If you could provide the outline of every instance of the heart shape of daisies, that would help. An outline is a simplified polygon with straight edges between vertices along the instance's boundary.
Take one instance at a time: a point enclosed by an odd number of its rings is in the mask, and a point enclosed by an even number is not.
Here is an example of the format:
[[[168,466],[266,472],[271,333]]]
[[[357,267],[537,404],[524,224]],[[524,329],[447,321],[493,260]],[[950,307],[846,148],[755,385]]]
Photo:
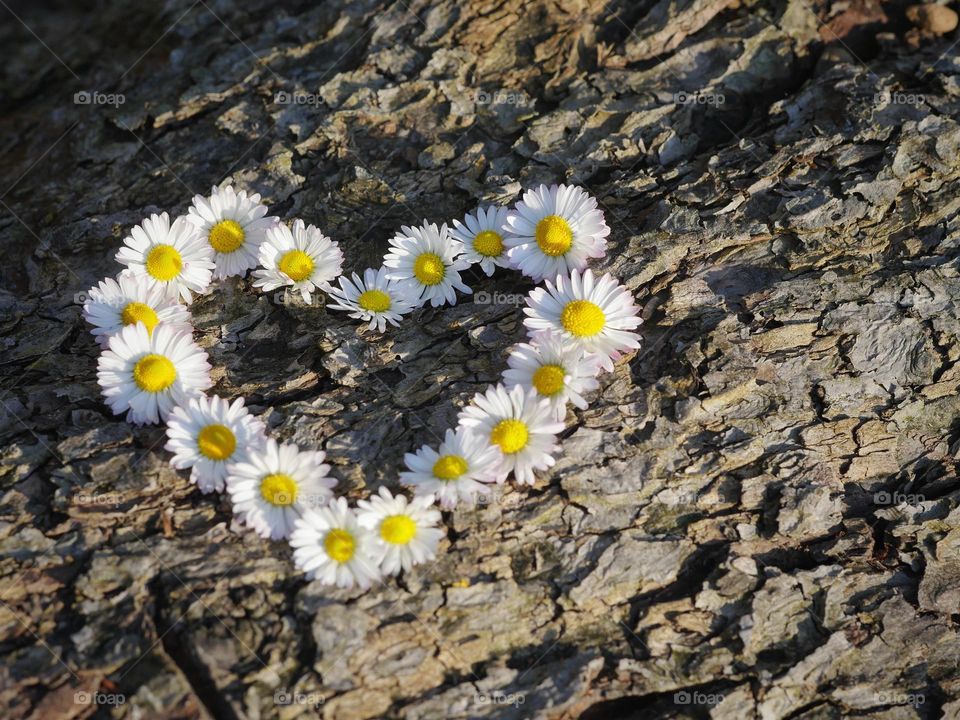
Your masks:
[[[442,536],[440,508],[474,504],[508,479],[528,485],[554,464],[568,403],[586,409],[585,395],[598,388],[597,374],[612,370],[615,359],[639,347],[637,308],[629,291],[608,274],[596,278],[587,263],[605,255],[609,229],[595,199],[578,186],[541,186],[526,191],[514,208],[482,207],[449,225],[404,226],[391,240],[381,268],[344,276],[340,244],[298,218],[289,226],[270,214],[258,195],[215,186],[209,197],[195,196],[187,214],[171,221],[166,213],[152,215],[130,230],[115,258],[126,268],[90,289],[82,311],[102,349],[97,374],[103,397],[114,413],[135,424],[165,422],[172,467],[187,471],[202,493],[227,492],[237,520],[263,537],[290,542],[296,567],[323,583],[368,588],[383,576],[395,575],[434,558]],[[189,306],[195,295],[211,292],[215,280],[252,273],[254,289],[297,291],[309,305],[315,292],[327,294],[326,308],[345,312],[381,334],[419,306],[457,304],[457,293],[472,293],[460,274],[474,264],[489,277],[499,268],[517,270],[541,284],[528,294],[524,311],[528,341],[512,348],[501,382],[474,396],[436,448],[428,445],[404,456],[405,469],[396,478],[409,494],[383,488],[352,506],[336,495],[324,452],[275,441],[243,402],[204,394],[212,385],[208,356],[194,340]]]

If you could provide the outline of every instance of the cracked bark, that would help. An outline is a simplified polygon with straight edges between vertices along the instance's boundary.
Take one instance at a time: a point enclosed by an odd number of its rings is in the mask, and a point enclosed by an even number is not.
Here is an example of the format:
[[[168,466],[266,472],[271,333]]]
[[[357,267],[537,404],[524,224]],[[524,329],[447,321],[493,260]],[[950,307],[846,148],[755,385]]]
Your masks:
[[[92,710],[73,702],[77,690],[120,691],[127,701],[112,714],[133,717],[707,717],[720,718],[933,717],[958,715],[958,408],[957,275],[960,73],[952,34],[937,40],[910,28],[902,5],[694,2],[363,2],[127,7],[96,3],[48,13],[11,5],[50,50],[13,19],[0,29],[10,55],[3,83],[2,310],[0,597],[0,678],[6,717],[76,717]],[[278,215],[312,221],[341,242],[351,271],[378,265],[389,235],[402,224],[457,218],[480,202],[509,203],[535,182],[580,182],[600,199],[612,229],[610,254],[598,267],[621,278],[644,308],[643,349],[607,376],[588,410],[570,414],[559,463],[533,490],[509,488],[491,505],[447,514],[448,535],[437,563],[368,594],[324,589],[294,572],[287,547],[232,532],[228,503],[200,495],[165,463],[160,428],[134,428],[108,415],[95,382],[96,351],[73,296],[118,269],[112,258],[125,231],[151,211],[183,212],[193,194],[225,179],[262,194]],[[342,492],[353,498],[395,480],[403,455],[454,423],[457,409],[503,370],[507,347],[524,336],[518,307],[470,303],[432,310],[379,338],[335,313],[254,293],[247,282],[229,282],[193,306],[198,339],[210,354],[220,395],[248,397],[277,438],[327,450]],[[504,272],[471,280],[475,290],[526,293],[531,284]],[[117,108],[71,103],[80,89],[125,94]],[[276,704],[277,691],[324,697],[323,705]],[[315,95],[317,103],[278,105],[279,91]]]

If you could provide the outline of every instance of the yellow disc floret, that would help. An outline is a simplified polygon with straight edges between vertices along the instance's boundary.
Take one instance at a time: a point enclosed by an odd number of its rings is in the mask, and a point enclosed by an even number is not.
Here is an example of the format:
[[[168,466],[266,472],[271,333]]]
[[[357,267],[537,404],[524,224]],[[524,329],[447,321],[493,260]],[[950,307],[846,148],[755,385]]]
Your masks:
[[[383,540],[391,544],[404,545],[410,542],[416,534],[417,527],[415,522],[408,515],[395,515],[387,517],[382,521],[380,529],[380,534]]]
[[[264,500],[272,505],[280,507],[289,506],[296,502],[298,492],[297,483],[290,475],[283,473],[276,473],[263,476],[260,486],[260,491]]]
[[[491,443],[498,445],[504,454],[514,454],[526,447],[529,437],[529,433],[527,427],[522,421],[515,419],[505,419],[496,424],[489,435]]]
[[[236,447],[236,438],[233,432],[226,426],[219,424],[211,424],[202,428],[198,434],[197,445],[200,453],[209,459],[216,461],[226,460],[232,455]]]
[[[147,254],[145,265],[147,273],[153,278],[162,282],[166,282],[175,278],[180,274],[183,265],[182,258],[178,250],[169,244],[157,244]]]
[[[307,279],[312,275],[314,268],[314,263],[311,257],[301,250],[294,249],[287,252],[282,256],[278,264],[278,269],[295,282],[299,282]]]
[[[473,242],[474,251],[485,257],[497,257],[501,255],[503,250],[503,241],[501,235],[495,231],[491,230],[484,230],[476,235]]]
[[[135,363],[133,370],[133,380],[140,390],[152,393],[158,393],[167,389],[175,382],[177,375],[174,365],[168,358],[158,354],[147,354]]]
[[[542,252],[548,256],[555,257],[564,255],[571,247],[573,240],[573,232],[568,222],[563,218],[556,215],[548,215],[539,221],[535,229],[536,240]]]
[[[445,455],[440,457],[433,465],[432,472],[436,478],[447,481],[455,480],[465,473],[468,468],[468,464],[463,457],[455,455]]]
[[[349,531],[340,528],[336,528],[329,531],[326,535],[323,542],[324,548],[328,556],[337,562],[342,564],[347,562],[353,557],[356,546],[356,542],[353,536]]]
[[[150,334],[158,323],[159,319],[154,309],[145,303],[137,302],[131,302],[126,305],[121,313],[121,320],[124,326],[134,324],[138,322],[143,323]]]
[[[445,277],[446,268],[441,257],[433,253],[426,252],[418,256],[414,264],[414,273],[416,277],[422,284],[430,286],[440,283]]]
[[[375,289],[371,289],[361,293],[358,299],[358,304],[361,308],[370,312],[380,313],[389,310],[391,306],[391,300],[389,296],[386,292]]]
[[[604,327],[606,320],[603,310],[595,303],[585,300],[575,300],[568,303],[561,312],[561,321],[564,328],[573,335],[580,337],[589,337],[598,334]]]
[[[554,364],[550,364],[542,366],[535,371],[532,377],[532,383],[540,395],[551,396],[557,394],[563,389],[565,373],[562,366]]]
[[[241,247],[245,238],[245,232],[242,226],[237,222],[233,220],[222,220],[211,228],[208,235],[208,240],[213,249],[221,253],[232,253]]]

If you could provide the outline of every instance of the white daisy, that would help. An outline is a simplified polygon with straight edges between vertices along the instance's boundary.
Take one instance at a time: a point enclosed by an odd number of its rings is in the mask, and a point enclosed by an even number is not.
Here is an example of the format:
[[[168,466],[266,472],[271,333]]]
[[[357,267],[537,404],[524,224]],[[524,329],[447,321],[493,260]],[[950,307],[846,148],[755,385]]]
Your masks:
[[[638,310],[629,291],[607,273],[595,281],[592,271],[588,269],[581,275],[576,269],[567,276],[561,275],[556,278],[556,287],[548,280],[545,288],[534,288],[527,296],[524,323],[530,331],[557,330],[586,350],[599,355],[602,368],[613,371],[613,362],[624,353],[640,346],[638,333],[630,332],[641,324]]]
[[[486,392],[476,394],[472,403],[463,409],[459,416],[459,425],[472,429],[501,451],[503,458],[500,472],[505,476],[511,470],[518,482],[532,485],[535,481],[534,470],[544,470],[556,463],[551,454],[559,449],[555,435],[563,430],[563,423],[557,421],[549,401],[538,396],[534,390],[525,391],[523,387],[518,386],[507,392],[502,384],[489,387]]]
[[[349,507],[345,498],[338,498],[320,509],[307,511],[296,523],[289,541],[294,550],[293,557],[295,565],[306,573],[308,579],[318,579],[324,584],[348,588],[356,584],[365,589],[380,578],[375,556],[374,537],[371,531],[360,525],[355,514]]]
[[[475,213],[465,215],[463,224],[457,220],[452,221],[454,226],[450,233],[452,238],[462,243],[464,250],[463,257],[471,263],[477,263],[486,275],[491,277],[496,267],[510,267],[504,243],[504,227],[508,213],[507,208],[491,206],[486,208],[478,208]]]
[[[278,217],[266,216],[268,209],[266,205],[260,203],[260,195],[256,193],[249,196],[242,190],[236,193],[231,185],[221,189],[213,186],[209,199],[197,194],[193,199],[187,219],[196,226],[212,249],[215,266],[213,277],[219,279],[235,275],[244,276],[246,271],[257,266],[259,246],[265,239],[267,230],[279,223]]]
[[[177,299],[167,295],[162,288],[152,284],[124,270],[115,278],[107,278],[99,282],[98,286],[90,289],[83,307],[84,319],[93,326],[91,332],[103,349],[108,346],[109,338],[125,326],[141,322],[150,333],[159,324],[167,325],[179,331],[192,332],[190,312]]]
[[[414,310],[416,298],[411,297],[409,288],[405,283],[387,279],[385,267],[377,270],[367,269],[362,280],[355,272],[352,280],[343,275],[339,279],[340,289],[333,286],[327,286],[325,291],[336,301],[325,306],[329,309],[347,310],[352,318],[368,321],[370,330],[376,328],[383,333],[388,322],[397,327],[400,317]]]
[[[409,573],[413,566],[435,558],[438,544],[445,533],[436,527],[441,520],[441,513],[433,508],[433,497],[429,495],[416,497],[410,503],[404,495],[393,496],[388,489],[381,487],[378,495],[371,495],[369,499],[358,501],[357,519],[361,525],[374,532],[374,556],[378,561],[382,572],[386,575],[397,575],[402,570]]]
[[[261,451],[266,442],[265,425],[244,407],[244,398],[238,398],[231,404],[224,398],[201,396],[173,409],[167,421],[167,435],[169,439],[165,446],[166,450],[175,454],[169,463],[177,469],[192,468],[191,479],[203,493],[223,491],[227,474],[227,464],[246,461],[251,450]]]
[[[555,332],[543,331],[532,335],[532,344],[522,343],[517,345],[510,354],[507,361],[509,367],[502,375],[507,390],[519,385],[525,389],[533,388],[539,395],[548,399],[557,417],[562,420],[566,412],[566,404],[568,400],[581,409],[586,409],[588,404],[581,394],[598,388],[599,384],[595,377],[599,370],[600,358],[592,353],[585,353],[579,345]]]
[[[565,185],[542,186],[528,190],[507,217],[505,242],[511,264],[538,282],[546,278],[552,279],[561,273],[584,269],[589,259],[603,257],[606,251],[606,237],[610,231],[595,199],[579,187]]]
[[[311,303],[311,292],[336,278],[342,273],[343,256],[338,244],[327,237],[313,225],[306,225],[298,218],[293,224],[292,230],[282,223],[268,230],[265,241],[260,245],[259,261],[263,269],[255,270],[253,274],[256,279],[253,285],[268,291],[288,285],[295,291],[299,291],[306,303]]]
[[[178,217],[171,226],[166,212],[159,215],[154,214],[132,229],[130,234],[123,239],[125,247],[121,248],[115,257],[117,261],[127,266],[130,272],[151,285],[160,287],[172,297],[181,296],[189,305],[193,293],[205,293],[210,285],[213,267],[213,250],[196,227],[184,217]]]
[[[486,438],[465,428],[455,430],[448,429],[438,451],[425,445],[414,453],[404,454],[404,461],[409,471],[400,473],[401,482],[412,487],[416,496],[435,495],[442,508],[453,508],[460,500],[472,506],[479,497],[484,497],[492,493],[487,483],[502,482],[507,474],[501,472],[501,454],[497,448],[490,445]]]
[[[231,497],[235,515],[262,537],[274,539],[288,538],[293,529],[294,523],[307,509],[321,506],[332,497],[332,490],[337,480],[328,476],[329,466],[323,463],[326,454],[321,451],[302,451],[294,444],[279,444],[270,437],[262,449],[250,449],[244,462],[229,463],[227,469],[226,488]]]
[[[140,425],[166,419],[174,407],[202,394],[211,384],[207,355],[193,340],[190,334],[161,324],[151,333],[142,322],[124,327],[109,339],[109,349],[103,352],[98,361],[98,381],[107,403],[115,414],[127,412],[127,421]]]
[[[460,242],[451,238],[447,225],[428,224],[425,220],[423,225],[416,227],[403,226],[402,231],[390,240],[391,251],[383,257],[388,279],[404,281],[410,288],[418,306],[423,306],[428,300],[434,308],[445,303],[456,304],[456,289],[468,294],[472,290],[462,282],[459,271],[466,270],[471,263],[462,256],[463,247]]]

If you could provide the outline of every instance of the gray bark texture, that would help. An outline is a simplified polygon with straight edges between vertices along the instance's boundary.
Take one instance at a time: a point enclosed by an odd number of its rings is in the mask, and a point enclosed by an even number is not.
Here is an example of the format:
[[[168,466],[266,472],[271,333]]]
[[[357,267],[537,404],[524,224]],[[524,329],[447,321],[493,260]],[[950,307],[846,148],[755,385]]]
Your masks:
[[[892,3],[725,0],[373,0],[288,3],[170,0],[160,3],[3,4],[0,320],[0,638],[2,717],[259,718],[920,718],[960,715],[960,516],[956,458],[960,440],[960,281],[956,259],[960,242],[960,74],[955,33],[909,21],[929,16]],[[193,195],[225,181],[263,195],[275,214],[314,223],[342,244],[348,271],[379,266],[388,238],[402,225],[459,218],[482,202],[507,204],[541,181],[579,183],[598,198],[612,229],[609,255],[595,267],[618,276],[643,308],[643,348],[606,375],[588,410],[569,413],[559,463],[531,489],[508,486],[487,506],[449,512],[438,561],[368,592],[333,590],[302,578],[285,543],[264,541],[234,525],[226,497],[202,495],[168,463],[161,426],[134,427],[111,415],[96,386],[97,349],[79,312],[84,290],[120,269],[113,258],[128,230],[151,212],[184,213]],[[510,344],[523,340],[522,309],[508,302],[425,309],[382,337],[344,316],[233,280],[192,305],[198,341],[210,354],[218,395],[246,397],[277,438],[327,452],[342,495],[355,499],[397,480],[403,456],[454,424],[459,407],[500,376]],[[515,272],[467,276],[475,291],[524,294],[533,286]]]

